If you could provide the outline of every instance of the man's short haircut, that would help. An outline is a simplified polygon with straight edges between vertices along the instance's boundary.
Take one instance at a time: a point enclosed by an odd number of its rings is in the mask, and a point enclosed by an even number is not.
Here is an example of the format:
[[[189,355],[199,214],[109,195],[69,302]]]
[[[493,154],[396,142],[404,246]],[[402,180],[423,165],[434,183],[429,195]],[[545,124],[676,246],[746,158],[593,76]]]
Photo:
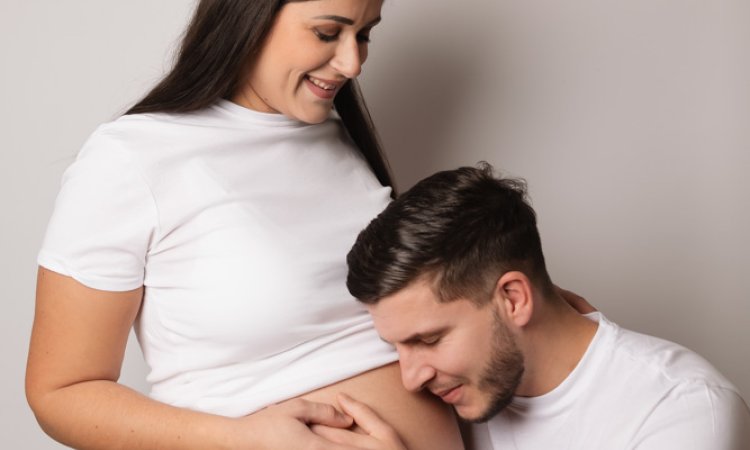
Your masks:
[[[439,300],[445,302],[463,298],[481,305],[490,300],[498,279],[508,271],[522,271],[546,296],[553,286],[546,269],[534,211],[527,200],[525,180],[495,177],[489,164],[481,163],[478,168],[466,167],[437,173],[421,181],[394,201],[361,232],[347,257],[348,268],[347,287],[352,295],[362,302],[372,304],[399,291],[420,277],[428,277]]]

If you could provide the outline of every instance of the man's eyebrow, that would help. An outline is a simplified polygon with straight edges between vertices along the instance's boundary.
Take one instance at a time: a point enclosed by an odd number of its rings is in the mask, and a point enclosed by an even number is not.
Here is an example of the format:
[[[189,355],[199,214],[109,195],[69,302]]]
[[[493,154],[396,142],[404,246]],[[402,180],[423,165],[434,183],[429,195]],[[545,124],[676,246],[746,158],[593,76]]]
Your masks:
[[[346,17],[335,15],[324,15],[320,16],[313,17],[316,19],[325,20],[331,20],[342,24],[349,25],[354,25],[354,21],[351,19]],[[366,27],[371,27],[375,25],[381,21],[381,17],[379,16],[373,20],[366,25]]]

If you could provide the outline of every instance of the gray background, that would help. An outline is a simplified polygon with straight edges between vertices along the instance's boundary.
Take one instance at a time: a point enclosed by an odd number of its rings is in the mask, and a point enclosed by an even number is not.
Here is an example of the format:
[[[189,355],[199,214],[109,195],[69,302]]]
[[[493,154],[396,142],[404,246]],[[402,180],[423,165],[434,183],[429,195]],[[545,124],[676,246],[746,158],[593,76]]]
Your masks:
[[[536,207],[551,274],[559,284],[584,295],[612,319],[629,328],[671,339],[703,354],[738,386],[747,398],[750,394],[750,287],[750,236],[750,27],[750,2],[743,0],[623,0],[619,1],[555,0],[386,0],[383,24],[376,28],[362,83],[401,189],[435,171],[487,160],[505,174],[526,177]],[[46,449],[60,448],[40,431],[23,397],[23,376],[33,309],[35,259],[63,172],[95,125],[115,117],[164,71],[194,2],[187,0],[86,1],[0,0],[0,124],[0,200],[3,207],[0,265],[5,291],[0,330],[3,369],[0,374],[0,448]],[[129,346],[122,381],[143,390],[145,369],[136,346]]]

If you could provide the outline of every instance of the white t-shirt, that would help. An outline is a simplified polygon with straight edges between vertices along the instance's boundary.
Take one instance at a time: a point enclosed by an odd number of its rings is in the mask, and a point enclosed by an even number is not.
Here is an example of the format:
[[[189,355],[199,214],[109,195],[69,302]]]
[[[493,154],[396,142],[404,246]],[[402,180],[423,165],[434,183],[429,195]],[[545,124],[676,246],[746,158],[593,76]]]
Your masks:
[[[477,449],[528,450],[601,450],[605,449],[670,450],[750,450],[750,411],[735,387],[705,360],[695,353],[674,343],[619,328],[600,314],[594,312],[590,317],[599,322],[598,331],[584,356],[572,373],[553,391],[538,397],[515,397],[511,405],[487,423],[473,426]]]
[[[152,114],[124,116],[97,129],[63,177],[62,186],[38,260],[39,264],[99,290],[122,291],[145,286],[144,300],[135,327],[150,373],[151,397],[173,405],[235,417],[397,360],[396,351],[380,340],[365,309],[349,295],[345,285],[347,253],[358,232],[390,202],[390,189],[381,186],[335,116],[318,126],[301,123],[280,115],[254,112],[225,100],[212,107],[189,114]]]

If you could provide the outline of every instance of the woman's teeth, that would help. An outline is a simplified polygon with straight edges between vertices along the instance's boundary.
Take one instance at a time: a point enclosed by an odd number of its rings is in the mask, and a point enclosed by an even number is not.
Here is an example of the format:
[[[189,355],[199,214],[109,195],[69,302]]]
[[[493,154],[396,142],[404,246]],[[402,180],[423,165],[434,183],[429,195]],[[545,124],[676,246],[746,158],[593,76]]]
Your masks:
[[[316,86],[322,89],[329,90],[334,90],[336,86],[334,85],[325,83],[320,80],[314,78],[309,76],[306,77]]]

